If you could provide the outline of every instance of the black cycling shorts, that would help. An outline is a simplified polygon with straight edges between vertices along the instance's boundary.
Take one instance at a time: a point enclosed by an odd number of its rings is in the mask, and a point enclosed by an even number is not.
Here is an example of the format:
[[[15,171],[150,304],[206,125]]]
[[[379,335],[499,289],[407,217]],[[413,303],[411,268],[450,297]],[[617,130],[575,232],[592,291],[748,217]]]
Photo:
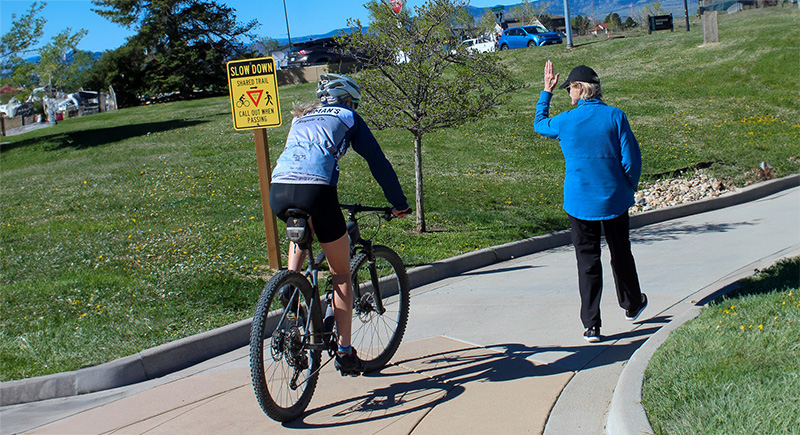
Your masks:
[[[337,240],[346,234],[346,225],[343,215],[339,206],[338,195],[336,186],[308,184],[284,184],[276,183],[271,185],[269,202],[273,212],[283,221],[287,221],[286,210],[293,208],[300,209],[307,212],[311,215],[311,223],[315,234],[320,243],[329,243]]]

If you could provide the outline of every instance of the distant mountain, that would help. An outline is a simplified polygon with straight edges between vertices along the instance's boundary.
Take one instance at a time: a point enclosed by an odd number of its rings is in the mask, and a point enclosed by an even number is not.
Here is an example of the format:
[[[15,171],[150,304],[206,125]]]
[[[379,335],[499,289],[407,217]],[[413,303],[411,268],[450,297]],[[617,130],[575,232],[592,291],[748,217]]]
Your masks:
[[[38,56],[33,56],[22,60],[26,62],[31,63],[38,64],[40,60],[40,56],[36,55]],[[103,52],[88,52],[93,60],[96,60],[102,57]],[[73,57],[74,51],[67,54],[67,59],[71,62]]]
[[[586,17],[590,17],[599,22],[605,19],[608,14],[617,13],[623,20],[632,15],[640,12],[642,8],[654,0],[569,0],[570,14],[573,17],[580,15]],[[507,5],[500,4],[492,7],[483,7],[467,6],[467,9],[477,22],[487,12],[491,13],[493,8],[502,6],[507,15],[514,7],[522,3],[515,3]],[[343,28],[320,34],[292,37],[292,44],[305,42],[317,39],[335,36],[341,31],[349,32],[350,28]],[[684,13],[684,0],[659,0],[663,9],[681,17]],[[564,17],[564,0],[537,0],[549,2],[548,13],[554,16]],[[698,0],[685,0],[689,15],[694,16],[698,8]],[[289,43],[288,38],[276,39],[283,46]]]
[[[652,0],[569,0],[570,13],[573,17],[579,15],[587,17],[592,17],[597,21],[603,20],[608,14],[615,12],[624,18],[639,12],[646,5]],[[667,12],[671,12],[675,15],[684,15],[684,0],[660,0],[661,5]],[[564,16],[564,0],[549,0],[548,14],[559,16]],[[477,19],[487,12],[491,12],[492,6],[483,8],[468,6],[470,13]],[[698,0],[687,0],[688,14],[694,15],[698,7]],[[505,13],[509,13],[512,9],[521,3],[506,5],[496,5],[503,6]]]

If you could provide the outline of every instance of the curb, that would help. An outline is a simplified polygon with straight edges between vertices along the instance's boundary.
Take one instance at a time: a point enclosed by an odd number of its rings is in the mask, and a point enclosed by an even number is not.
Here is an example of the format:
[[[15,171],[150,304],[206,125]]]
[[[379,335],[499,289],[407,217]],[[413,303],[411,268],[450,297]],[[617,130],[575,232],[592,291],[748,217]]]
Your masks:
[[[0,383],[0,406],[5,406],[90,393],[133,384],[161,377],[247,345],[249,341],[251,319],[246,319],[235,323],[145,350],[133,355],[95,366],[63,373]],[[552,233],[479,250],[414,268],[407,272],[412,289],[479,268],[569,244],[571,240],[571,233],[568,229]],[[631,228],[635,228],[752,201],[786,189],[800,186],[800,174],[753,185],[718,197],[651,211],[631,216]],[[637,361],[642,360],[641,376],[652,354],[647,355],[643,352],[658,333],[634,353],[624,370],[623,375]],[[636,403],[641,400],[641,378],[637,385],[634,377],[631,387],[639,397]],[[660,329],[665,330],[678,321],[677,319]],[[642,419],[647,420],[639,403]],[[609,433],[635,433],[622,431]],[[609,414],[609,426],[612,418]]]
[[[641,403],[644,374],[650,360],[656,351],[667,339],[672,332],[689,321],[697,317],[705,306],[712,300],[737,288],[741,279],[737,279],[732,283],[728,284],[704,297],[697,303],[662,327],[638,348],[625,365],[618,380],[609,406],[605,432],[609,435],[655,435],[646,413]]]
[[[638,348],[629,359],[622,371],[615,388],[608,410],[605,433],[609,435],[651,435],[655,433],[641,403],[644,373],[657,349],[664,343],[672,331],[698,316],[707,303],[718,296],[728,293],[738,287],[739,278],[706,296],[697,303],[662,327]],[[800,185],[800,175],[795,175],[752,186],[741,190],[737,195],[723,195],[714,203],[715,198],[670,208],[676,210],[685,206],[689,210],[694,211],[694,206],[704,202],[713,202],[703,211],[710,211],[758,199]],[[642,216],[645,223],[638,222],[640,226],[652,224],[647,217]],[[699,213],[693,212],[678,217]],[[634,216],[631,220],[631,227],[633,227]]]

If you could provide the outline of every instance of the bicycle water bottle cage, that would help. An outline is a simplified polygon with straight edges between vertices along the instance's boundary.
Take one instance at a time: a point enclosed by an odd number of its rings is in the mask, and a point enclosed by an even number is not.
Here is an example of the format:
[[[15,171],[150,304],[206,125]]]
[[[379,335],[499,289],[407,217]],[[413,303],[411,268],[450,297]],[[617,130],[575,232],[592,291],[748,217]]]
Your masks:
[[[307,212],[297,209],[290,209],[286,211],[287,219],[286,223],[287,227],[286,232],[288,240],[297,244],[302,248],[306,248],[310,243],[312,239],[312,232],[309,226],[308,221],[310,217]]]

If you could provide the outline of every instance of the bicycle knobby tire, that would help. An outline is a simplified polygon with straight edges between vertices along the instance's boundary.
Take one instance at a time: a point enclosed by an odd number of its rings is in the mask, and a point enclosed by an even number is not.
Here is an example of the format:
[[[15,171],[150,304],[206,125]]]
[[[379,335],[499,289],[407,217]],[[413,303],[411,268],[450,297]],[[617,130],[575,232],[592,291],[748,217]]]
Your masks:
[[[318,310],[309,310],[312,291],[309,281],[300,273],[286,270],[281,270],[269,280],[260,296],[252,324],[250,340],[250,364],[252,381],[256,398],[263,411],[274,420],[285,422],[298,418],[309,404],[317,383],[321,351],[305,348],[302,344],[309,341],[313,334],[321,332],[322,319]],[[294,294],[293,303],[285,299],[287,294]],[[285,292],[286,287],[291,291]]]
[[[373,248],[378,282],[385,311],[381,315],[377,310],[374,295],[374,285],[367,255],[361,251],[351,259],[351,269],[354,299],[351,342],[358,352],[359,357],[365,363],[366,373],[382,369],[395,354],[402,340],[407,325],[410,303],[410,287],[405,267],[400,257],[390,248],[376,244]]]

